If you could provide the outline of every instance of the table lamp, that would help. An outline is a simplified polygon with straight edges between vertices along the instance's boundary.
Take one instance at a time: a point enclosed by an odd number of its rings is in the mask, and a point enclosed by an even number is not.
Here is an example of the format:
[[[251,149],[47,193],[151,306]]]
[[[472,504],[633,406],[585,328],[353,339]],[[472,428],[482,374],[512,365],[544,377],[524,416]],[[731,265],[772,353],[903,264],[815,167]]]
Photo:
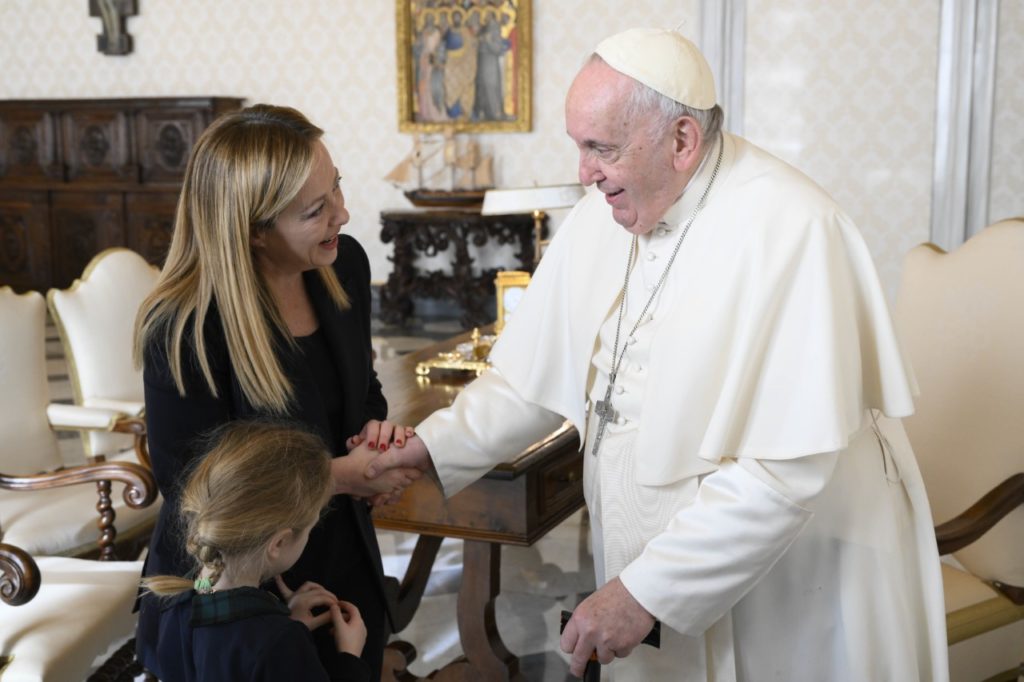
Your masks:
[[[534,220],[535,266],[540,260],[542,249],[549,241],[541,239],[546,209],[572,207],[584,194],[584,188],[579,184],[554,185],[507,189],[492,189],[485,192],[481,214],[486,215],[524,213],[532,212]]]

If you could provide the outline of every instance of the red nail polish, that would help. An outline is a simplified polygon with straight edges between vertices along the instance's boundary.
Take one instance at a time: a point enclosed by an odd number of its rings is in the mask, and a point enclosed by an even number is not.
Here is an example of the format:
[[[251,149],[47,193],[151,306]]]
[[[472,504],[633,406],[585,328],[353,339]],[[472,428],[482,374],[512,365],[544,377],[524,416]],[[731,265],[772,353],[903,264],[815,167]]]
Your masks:
[[[371,441],[368,445],[371,448],[375,448],[376,446],[376,444],[375,443]]]
[[[386,444],[382,443],[381,443],[379,447],[380,451],[383,451],[387,449]]]
[[[396,441],[397,447],[398,445],[400,447],[404,445],[404,441],[398,440],[400,441]]]

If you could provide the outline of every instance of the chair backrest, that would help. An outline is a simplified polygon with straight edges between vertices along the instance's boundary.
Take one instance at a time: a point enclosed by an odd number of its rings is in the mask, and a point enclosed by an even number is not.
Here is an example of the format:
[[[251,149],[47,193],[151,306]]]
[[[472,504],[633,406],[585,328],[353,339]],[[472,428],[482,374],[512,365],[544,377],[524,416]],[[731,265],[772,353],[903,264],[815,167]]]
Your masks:
[[[22,475],[52,470],[61,466],[62,462],[56,437],[50,428],[46,413],[49,397],[45,351],[45,305],[42,295],[33,291],[19,296],[9,286],[0,287],[0,402],[0,472],[12,475]]]
[[[75,402],[82,405],[96,406],[107,400],[142,403],[144,399],[142,376],[132,363],[132,340],[136,314],[143,300],[155,286],[159,271],[144,260],[139,254],[125,248],[111,248],[94,257],[84,270],[82,277],[65,290],[51,289],[47,295],[48,304],[64,345]],[[91,432],[83,439],[87,455],[106,454],[131,447],[132,436],[100,432]]]
[[[895,310],[897,322],[921,388],[915,415],[903,421],[919,461],[936,524],[960,514],[1008,476],[1024,471],[1024,218],[993,224],[949,255],[929,244],[914,248],[905,260],[901,287]],[[1024,508],[1018,508],[972,545],[954,554],[959,561],[976,576],[1018,586],[1024,585]]]

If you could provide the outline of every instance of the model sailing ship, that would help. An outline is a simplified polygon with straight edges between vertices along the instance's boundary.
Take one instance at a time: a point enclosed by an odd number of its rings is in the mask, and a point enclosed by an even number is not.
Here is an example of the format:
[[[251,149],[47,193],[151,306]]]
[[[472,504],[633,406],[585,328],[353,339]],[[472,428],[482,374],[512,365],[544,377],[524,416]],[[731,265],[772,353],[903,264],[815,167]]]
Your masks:
[[[414,134],[412,151],[384,177],[397,187],[402,188],[407,199],[417,207],[454,207],[475,208],[481,206],[485,189],[493,187],[493,158],[482,153],[478,142],[471,137],[461,142],[452,131],[448,131],[442,136],[429,137]]]

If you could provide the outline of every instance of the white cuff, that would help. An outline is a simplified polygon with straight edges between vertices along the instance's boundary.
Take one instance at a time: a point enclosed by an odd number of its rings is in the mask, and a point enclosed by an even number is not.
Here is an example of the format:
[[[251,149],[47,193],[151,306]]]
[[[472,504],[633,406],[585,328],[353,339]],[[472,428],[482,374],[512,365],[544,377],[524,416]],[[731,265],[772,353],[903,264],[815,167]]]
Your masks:
[[[451,406],[434,413],[416,427],[416,432],[426,445],[445,495],[449,497],[480,478],[499,463],[511,460],[545,436],[559,428],[564,422],[562,416],[522,399],[496,370],[490,369],[480,376],[459,393]]]

